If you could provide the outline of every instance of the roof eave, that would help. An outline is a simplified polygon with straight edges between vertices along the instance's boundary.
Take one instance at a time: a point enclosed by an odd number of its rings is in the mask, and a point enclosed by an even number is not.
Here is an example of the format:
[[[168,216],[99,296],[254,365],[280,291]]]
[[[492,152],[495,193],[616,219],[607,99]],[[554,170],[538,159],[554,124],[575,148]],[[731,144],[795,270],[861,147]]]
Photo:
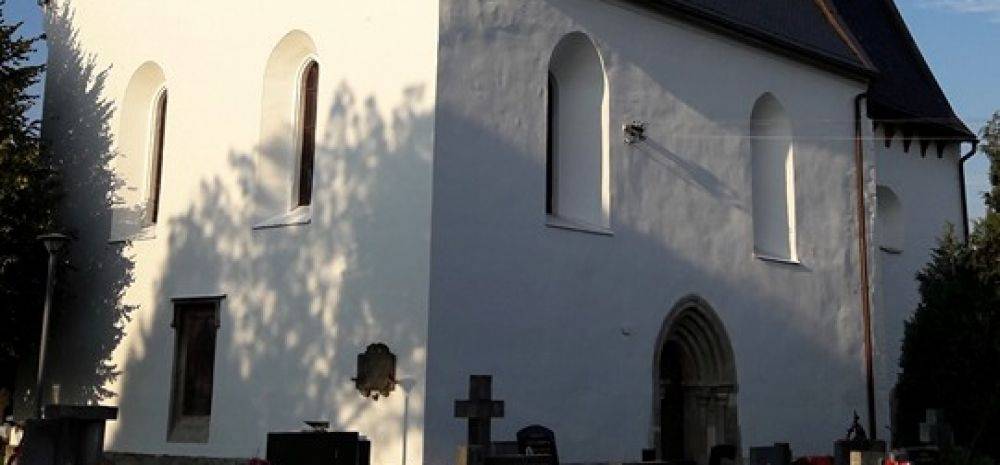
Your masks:
[[[931,69],[910,30],[893,0],[882,0],[892,13],[890,17],[898,31],[905,39],[907,45],[918,61],[921,71],[943,97],[944,103],[951,114],[951,124],[929,123],[948,131],[953,131],[957,135],[964,137],[963,141],[970,142],[978,141],[978,138],[957,115]],[[907,113],[911,113],[904,110],[899,110]]]
[[[684,5],[662,0],[625,0],[630,3],[665,16],[683,20],[712,31],[796,60],[810,65],[819,67],[856,81],[868,82],[880,73],[874,66],[866,63],[856,64],[814,48],[801,45],[757,28],[698,10]]]
[[[956,142],[977,142],[978,138],[959,118],[947,116],[938,118],[929,118],[924,115],[918,115],[887,102],[876,99],[869,99],[869,112],[877,113],[882,115],[868,115],[874,122],[882,124],[890,124],[903,127],[914,127],[920,132],[926,132],[929,139],[938,139]]]

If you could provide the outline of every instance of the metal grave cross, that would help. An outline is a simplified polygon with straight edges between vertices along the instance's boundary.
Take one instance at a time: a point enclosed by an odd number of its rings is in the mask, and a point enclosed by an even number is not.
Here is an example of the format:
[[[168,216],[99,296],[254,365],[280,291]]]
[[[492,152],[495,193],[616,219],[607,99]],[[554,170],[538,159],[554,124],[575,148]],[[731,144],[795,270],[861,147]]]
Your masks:
[[[455,418],[468,418],[468,446],[480,446],[482,451],[488,450],[491,440],[491,419],[496,418],[502,418],[504,414],[504,401],[492,400],[492,377],[488,375],[470,375],[469,400],[455,400]]]

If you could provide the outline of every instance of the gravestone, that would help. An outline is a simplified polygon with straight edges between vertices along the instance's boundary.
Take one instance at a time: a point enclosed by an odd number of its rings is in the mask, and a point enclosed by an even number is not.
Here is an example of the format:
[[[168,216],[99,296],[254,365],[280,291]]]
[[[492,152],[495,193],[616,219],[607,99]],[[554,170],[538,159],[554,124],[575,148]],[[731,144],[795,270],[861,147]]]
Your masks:
[[[504,414],[504,402],[492,399],[492,377],[488,375],[470,375],[469,399],[455,401],[454,414],[455,418],[466,418],[468,422],[468,440],[464,450],[460,452],[459,462],[468,465],[483,465],[486,461],[486,456],[490,453],[491,443],[491,422],[493,418],[502,418]]]
[[[540,425],[531,425],[520,430],[516,434],[519,452],[524,455],[549,457],[547,461],[541,462],[551,465],[558,465],[559,462],[556,444],[555,436],[552,430]]]
[[[850,465],[883,465],[886,455],[884,452],[876,451],[850,451],[849,461]]]
[[[520,453],[517,441],[493,441],[491,450],[488,455],[493,456],[520,455]]]
[[[789,443],[776,443],[772,446],[756,447],[751,447],[749,453],[749,465],[791,465],[791,451]]]
[[[939,462],[941,450],[949,448],[954,445],[953,433],[949,425],[944,422],[943,411],[936,409],[927,409],[925,413],[925,420],[919,423],[919,445],[905,447],[902,455],[905,460],[915,465],[933,465]]]
[[[370,465],[371,442],[356,432],[328,432],[321,429],[311,431],[271,433],[267,434],[266,459],[272,465]]]
[[[58,405],[46,405],[43,410],[43,420],[28,420],[25,425],[25,432],[21,443],[22,453],[20,461],[21,465],[49,465],[56,464],[97,465],[103,461],[104,434],[106,421],[117,419],[117,408],[100,406]]]
[[[737,455],[737,451],[735,445],[725,444],[713,446],[710,451],[709,465],[732,465],[736,463]],[[791,453],[789,448],[788,454],[790,458]]]
[[[942,449],[946,449],[953,445],[953,434],[949,425],[944,422],[943,411],[938,409],[927,409],[925,413],[925,421],[919,424],[919,439],[922,444],[930,444]]]
[[[853,423],[847,432],[845,439],[836,441],[834,445],[834,465],[881,465],[886,455],[886,446],[884,441],[874,441],[870,439],[860,423],[860,418],[855,411]]]

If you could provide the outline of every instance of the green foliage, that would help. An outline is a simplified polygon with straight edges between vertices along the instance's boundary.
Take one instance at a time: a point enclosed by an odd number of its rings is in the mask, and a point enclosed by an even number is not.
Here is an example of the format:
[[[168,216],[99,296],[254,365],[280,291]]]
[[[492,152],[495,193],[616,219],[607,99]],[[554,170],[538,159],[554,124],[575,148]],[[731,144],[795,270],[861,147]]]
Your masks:
[[[19,32],[22,23],[12,23],[4,16],[5,0],[0,0],[0,365],[16,360],[33,349],[38,335],[38,321],[43,298],[47,254],[36,238],[40,234],[51,231],[57,205],[57,186],[54,173],[41,150],[39,139],[39,123],[29,118],[28,111],[39,97],[29,94],[29,88],[40,79],[44,67],[28,63],[38,38],[25,38]]]
[[[950,227],[933,252],[931,260],[917,276],[921,301],[914,315],[906,324],[900,364],[902,370],[897,388],[901,443],[916,444],[917,426],[927,408],[942,408],[946,420],[954,429],[956,445],[968,451],[968,458],[980,453],[1000,463],[1000,381],[1000,214],[997,209],[1000,198],[1000,112],[983,131],[983,151],[990,157],[992,190],[988,197],[986,217],[976,223],[968,244],[960,242]]]
[[[982,130],[981,134],[982,150],[989,158],[991,163],[990,176],[990,180],[993,187],[991,191],[986,197],[987,206],[994,212],[1000,211],[1000,111],[994,113],[991,119]]]
[[[972,241],[978,252],[975,257],[980,261],[979,265],[982,270],[992,282],[998,282],[1000,271],[1000,111],[997,111],[983,129],[981,135],[981,149],[988,157],[990,161],[990,173],[991,191],[986,195],[987,209],[985,217],[975,225]],[[999,293],[1000,289],[994,289]]]

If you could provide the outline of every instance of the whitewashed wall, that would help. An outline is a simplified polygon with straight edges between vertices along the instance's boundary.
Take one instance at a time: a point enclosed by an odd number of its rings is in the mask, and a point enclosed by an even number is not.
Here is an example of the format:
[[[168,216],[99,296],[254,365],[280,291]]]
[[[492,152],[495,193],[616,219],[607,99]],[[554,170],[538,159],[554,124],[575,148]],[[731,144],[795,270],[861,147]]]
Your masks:
[[[615,1],[443,1],[442,6],[434,190],[426,452],[427,464],[449,464],[465,434],[464,421],[452,418],[452,401],[466,398],[468,374],[494,374],[494,396],[506,401],[506,417],[494,425],[494,438],[509,439],[522,427],[536,422],[554,428],[563,462],[639,460],[641,448],[651,447],[652,371],[656,339],[668,311],[682,297],[695,293],[710,302],[727,328],[735,353],[739,383],[738,401],[743,447],[790,441],[796,454],[827,454],[849,424],[852,410],[865,411],[864,380],[853,169],[853,100],[866,86]],[[611,131],[610,236],[545,226],[545,107],[546,69],[553,46],[570,31],[584,31],[597,43],[609,77]],[[773,92],[788,113],[794,131],[798,251],[801,264],[792,265],[753,258],[748,139],[752,105],[764,92]],[[648,140],[633,146],[621,144],[621,124],[633,120],[648,122]]]
[[[64,401],[117,404],[123,412],[108,434],[108,446],[118,451],[217,456],[261,455],[266,431],[299,428],[302,419],[331,419],[335,428],[358,429],[374,439],[375,463],[451,463],[465,423],[451,417],[453,400],[466,397],[468,374],[494,374],[496,396],[507,401],[507,418],[497,421],[495,438],[511,438],[518,427],[537,422],[555,428],[563,461],[636,459],[651,442],[654,343],[668,310],[686,294],[706,298],[726,325],[736,356],[743,447],[790,441],[797,454],[828,453],[855,410],[865,411],[852,165],[852,101],[865,85],[619,3],[545,0],[416,2],[144,2],[76,0],[52,9],[45,136],[65,162],[70,196],[66,220],[78,233],[60,325],[55,378]],[[571,30],[589,33],[605,62],[610,94],[610,237],[545,226],[545,72],[554,44]],[[311,225],[255,231],[264,65],[277,41],[294,29],[310,35],[322,65],[315,197]],[[131,75],[147,60],[162,67],[170,94],[160,223],[146,239],[123,248],[107,244],[113,219],[105,199],[112,187],[102,157],[115,148],[120,105]],[[748,139],[752,104],[766,91],[774,94],[790,116],[794,135],[798,266],[753,258]],[[207,446],[165,443],[173,343],[170,298],[226,294],[218,345],[211,439]],[[912,153],[899,159],[878,154],[878,183],[889,183],[904,203],[940,206],[907,213],[907,249],[901,256],[908,276],[925,260],[907,250],[926,250],[941,227],[938,211],[957,222],[955,157],[920,159]],[[387,342],[400,358],[399,372],[413,391],[373,403],[362,399],[350,385],[356,353],[374,341]],[[893,340],[902,320],[876,306],[880,407],[884,426]],[[620,124],[633,120],[647,121],[649,140],[634,146],[620,144]],[[119,293],[131,319],[115,331]],[[913,300],[912,281],[900,278],[898,295]]]
[[[891,390],[895,385],[899,371],[899,359],[905,321],[913,314],[920,300],[915,276],[931,258],[930,253],[944,233],[948,223],[954,226],[957,237],[961,240],[964,232],[962,223],[961,192],[959,181],[959,144],[946,145],[942,158],[938,158],[936,144],[929,145],[926,156],[922,156],[919,141],[914,140],[906,153],[901,135],[897,131],[888,148],[884,144],[885,134],[881,126],[874,132],[875,183],[893,190],[899,202],[899,232],[902,239],[898,253],[890,253],[880,249],[877,240],[873,244],[872,262],[875,272],[873,279],[875,285],[873,318],[875,323],[876,373],[877,398],[879,407],[879,424],[884,436],[890,423]],[[879,232],[877,220],[874,234],[878,238]],[[877,203],[873,200],[870,205],[873,209]]]
[[[438,13],[436,1],[195,1],[67,0],[50,7],[50,62],[45,113],[45,136],[65,165],[68,193],[67,223],[79,236],[64,283],[69,290],[62,312],[53,379],[64,402],[98,402],[122,408],[107,435],[108,449],[127,452],[240,457],[263,455],[267,431],[301,429],[303,420],[328,419],[334,428],[360,431],[374,441],[373,464],[421,463],[430,233],[430,208]],[[321,66],[315,183],[310,225],[255,230],[253,197],[265,156],[260,126],[265,63],[278,41],[293,30],[311,37]],[[130,78],[148,60],[162,67],[169,93],[160,223],[144,239],[123,248],[108,244],[112,216],[107,207],[113,161],[103,159],[116,145],[121,103]],[[166,443],[174,337],[171,298],[225,294],[215,363],[215,393],[209,443],[201,446]],[[386,342],[399,357],[398,374],[412,391],[407,397],[401,390],[376,403],[362,398],[352,386],[356,355],[372,342]],[[134,306],[125,322],[115,305],[119,295],[125,305]]]

